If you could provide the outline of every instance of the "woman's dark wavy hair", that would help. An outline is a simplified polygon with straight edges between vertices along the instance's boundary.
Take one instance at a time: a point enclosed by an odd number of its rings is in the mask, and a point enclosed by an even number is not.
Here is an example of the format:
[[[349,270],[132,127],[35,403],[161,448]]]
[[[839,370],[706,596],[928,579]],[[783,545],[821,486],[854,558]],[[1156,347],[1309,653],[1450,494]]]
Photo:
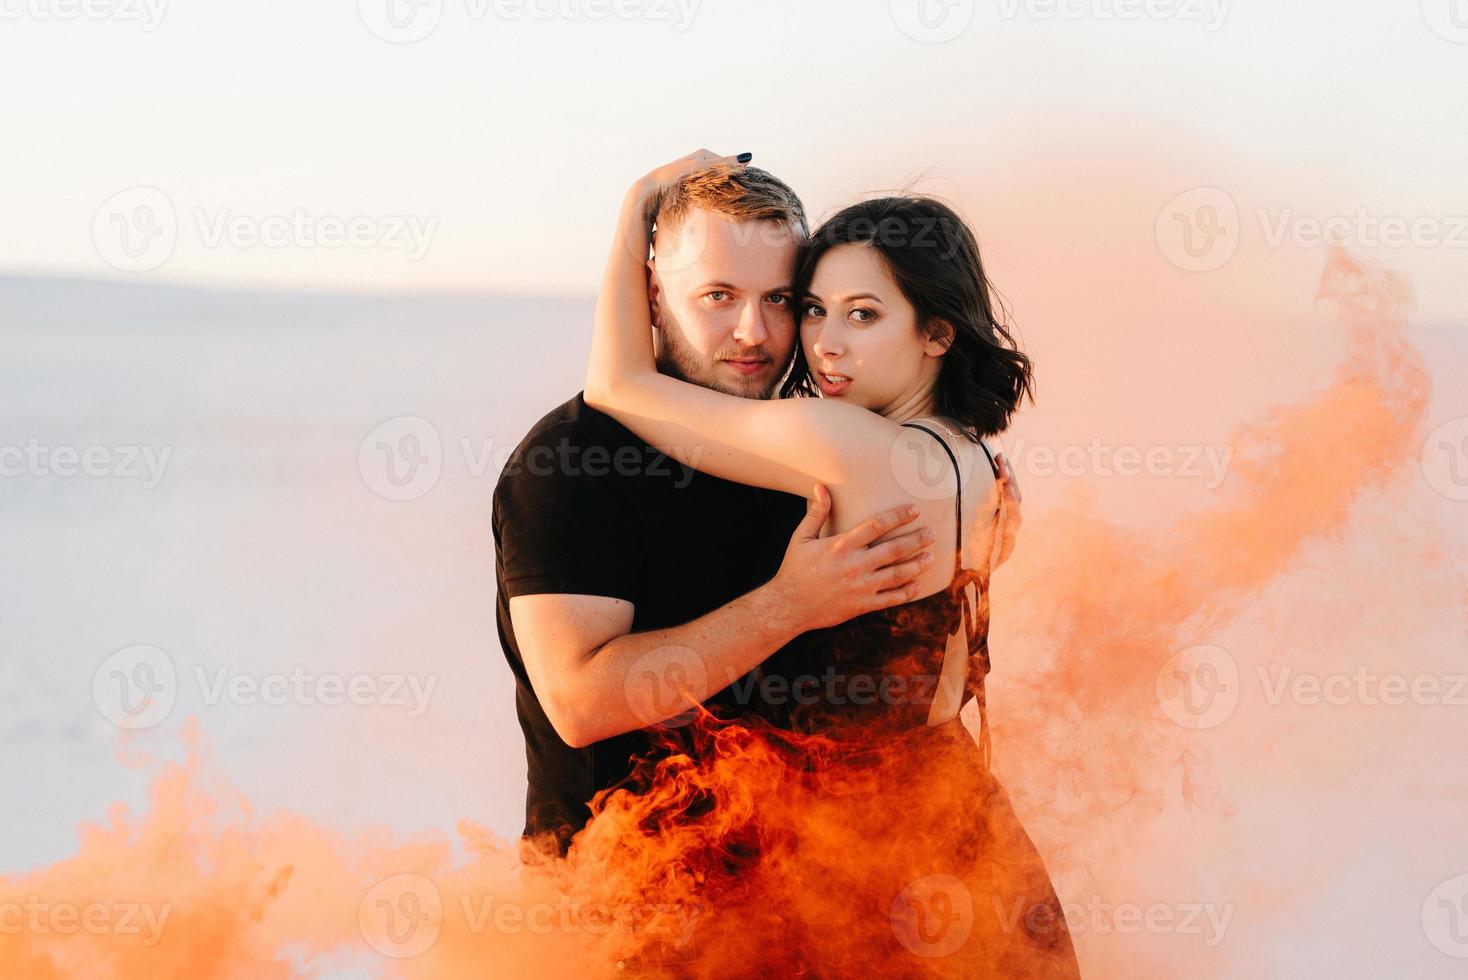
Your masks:
[[[805,299],[817,264],[828,251],[840,245],[861,244],[875,249],[917,314],[919,330],[929,339],[947,335],[942,323],[951,324],[955,333],[942,361],[935,392],[936,411],[960,422],[972,437],[994,436],[1005,430],[1024,396],[1035,399],[1031,359],[1019,349],[1006,324],[996,317],[995,295],[983,268],[976,240],[964,221],[947,205],[922,195],[903,195],[868,200],[846,207],[823,223],[800,249],[794,286],[798,317],[804,318]],[[792,370],[781,386],[780,397],[818,395],[802,346],[797,342]]]

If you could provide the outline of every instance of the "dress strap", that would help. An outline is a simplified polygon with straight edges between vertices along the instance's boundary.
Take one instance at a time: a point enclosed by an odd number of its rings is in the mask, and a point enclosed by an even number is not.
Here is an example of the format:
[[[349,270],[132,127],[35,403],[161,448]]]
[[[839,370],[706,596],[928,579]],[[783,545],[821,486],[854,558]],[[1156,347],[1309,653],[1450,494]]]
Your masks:
[[[962,532],[963,524],[962,497],[962,472],[954,453],[945,440],[931,428],[915,422],[904,422],[902,426],[920,429],[933,436],[943,448],[954,466],[957,489],[955,497],[955,516],[956,538],[955,570],[949,589],[960,604],[968,658],[965,693],[977,701],[980,724],[978,744],[985,767],[990,766],[992,750],[988,729],[985,681],[990,666],[987,642],[989,610],[988,586],[992,569],[987,562],[980,570],[972,571],[963,568]],[[1000,473],[993,456],[980,438],[979,444],[983,449],[997,480]],[[968,599],[966,587],[971,584],[976,587],[977,609]]]
[[[955,522],[956,544],[954,577],[957,577],[962,571],[962,557],[963,553],[962,542],[963,511],[962,504],[962,473],[955,454],[944,439],[930,427],[914,422],[904,422],[901,426],[919,429],[934,437],[948,456],[954,468],[957,487],[955,499]]]

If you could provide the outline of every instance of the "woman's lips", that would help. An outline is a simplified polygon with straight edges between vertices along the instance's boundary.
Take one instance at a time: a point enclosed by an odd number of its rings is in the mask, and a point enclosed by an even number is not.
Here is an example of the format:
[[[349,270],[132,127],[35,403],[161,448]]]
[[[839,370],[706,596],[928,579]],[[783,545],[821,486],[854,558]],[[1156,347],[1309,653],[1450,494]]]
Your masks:
[[[770,362],[766,360],[731,360],[724,361],[736,370],[744,374],[749,375],[757,373],[765,368]]]
[[[852,382],[850,378],[837,375],[828,375],[822,372],[816,372],[816,376],[821,392],[827,396],[839,396],[849,388]]]

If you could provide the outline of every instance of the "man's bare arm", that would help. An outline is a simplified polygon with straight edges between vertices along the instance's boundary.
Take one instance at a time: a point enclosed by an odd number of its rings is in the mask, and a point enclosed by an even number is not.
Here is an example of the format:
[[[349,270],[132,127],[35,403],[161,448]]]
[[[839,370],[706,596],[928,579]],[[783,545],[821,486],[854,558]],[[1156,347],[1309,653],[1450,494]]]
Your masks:
[[[931,560],[932,531],[924,527],[876,545],[872,542],[916,517],[917,510],[906,505],[888,511],[837,537],[818,537],[830,509],[829,493],[818,485],[805,518],[795,531],[778,574],[768,583],[685,625],[631,634],[634,606],[628,601],[601,596],[553,594],[511,597],[511,620],[532,686],[561,738],[575,748],[661,722],[701,702],[743,676],[800,633],[842,622],[866,612],[910,601],[917,594],[914,581]]]

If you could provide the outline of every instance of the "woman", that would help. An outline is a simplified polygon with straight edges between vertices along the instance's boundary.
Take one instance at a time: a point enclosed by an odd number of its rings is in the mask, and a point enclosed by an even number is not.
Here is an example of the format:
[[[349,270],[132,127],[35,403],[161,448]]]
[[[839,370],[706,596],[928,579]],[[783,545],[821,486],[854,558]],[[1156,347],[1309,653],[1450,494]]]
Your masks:
[[[801,248],[792,296],[798,299],[799,346],[783,395],[778,401],[743,398],[658,373],[652,344],[645,263],[659,196],[684,174],[709,166],[740,166],[742,161],[701,151],[653,172],[633,186],[623,206],[620,244],[611,254],[600,299],[584,398],[657,448],[696,461],[697,468],[726,479],[803,495],[817,482],[831,487],[833,532],[875,509],[911,500],[941,541],[954,541],[953,562],[933,561],[914,583],[909,602],[805,635],[765,666],[791,695],[772,704],[769,714],[781,727],[808,737],[795,761],[804,793],[798,806],[786,875],[800,878],[785,935],[816,974],[881,962],[885,971],[964,976],[1078,976],[1071,940],[1043,865],[991,772],[982,686],[987,669],[988,580],[1003,514],[999,469],[982,438],[1003,431],[1031,384],[1029,361],[996,318],[974,237],[951,209],[922,197],[896,197],[859,203],[835,215]],[[978,702],[981,735],[977,744],[958,717],[970,699]]]

